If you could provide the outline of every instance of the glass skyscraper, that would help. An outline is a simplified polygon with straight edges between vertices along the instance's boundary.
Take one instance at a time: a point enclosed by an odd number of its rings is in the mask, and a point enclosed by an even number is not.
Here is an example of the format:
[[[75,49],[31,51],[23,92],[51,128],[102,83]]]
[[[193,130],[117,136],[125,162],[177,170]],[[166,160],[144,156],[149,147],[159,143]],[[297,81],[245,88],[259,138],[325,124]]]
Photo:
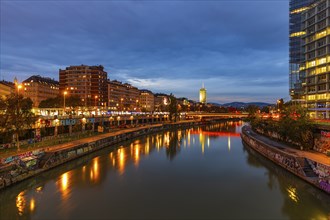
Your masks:
[[[302,69],[300,72],[300,65],[304,60],[303,42],[302,37],[305,33],[302,30],[302,19],[301,14],[308,9],[308,6],[316,0],[290,0],[290,6],[289,29],[289,83],[290,95],[292,100],[299,100],[303,99],[302,79],[305,77],[305,73]]]

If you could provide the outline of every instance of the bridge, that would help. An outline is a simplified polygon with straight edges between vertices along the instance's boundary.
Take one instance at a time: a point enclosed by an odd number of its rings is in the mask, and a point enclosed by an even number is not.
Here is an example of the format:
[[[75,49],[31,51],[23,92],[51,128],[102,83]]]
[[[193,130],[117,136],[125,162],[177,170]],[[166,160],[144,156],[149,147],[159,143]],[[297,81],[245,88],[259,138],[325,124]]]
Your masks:
[[[215,119],[220,118],[218,119],[227,118],[244,118],[248,117],[248,113],[235,112],[233,113],[216,113],[198,112],[188,112],[187,111],[186,116],[194,118],[207,119]]]

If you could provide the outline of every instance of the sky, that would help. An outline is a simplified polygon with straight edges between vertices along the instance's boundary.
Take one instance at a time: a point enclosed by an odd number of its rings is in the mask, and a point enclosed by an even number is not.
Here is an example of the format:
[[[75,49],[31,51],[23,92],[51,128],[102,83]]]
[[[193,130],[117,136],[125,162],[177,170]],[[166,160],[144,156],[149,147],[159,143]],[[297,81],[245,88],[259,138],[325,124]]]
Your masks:
[[[283,0],[153,0],[136,1],[118,0],[113,1],[99,0],[0,0],[0,78],[11,82],[16,76],[20,82],[35,74],[58,80],[59,70],[72,65],[103,65],[110,79],[127,82],[141,89],[148,89],[154,92],[172,93],[177,97],[185,97],[198,101],[199,90],[204,82],[208,96],[208,102],[224,103],[236,101],[248,102],[257,101],[275,103],[278,98],[289,101],[288,74],[288,53],[289,1]]]

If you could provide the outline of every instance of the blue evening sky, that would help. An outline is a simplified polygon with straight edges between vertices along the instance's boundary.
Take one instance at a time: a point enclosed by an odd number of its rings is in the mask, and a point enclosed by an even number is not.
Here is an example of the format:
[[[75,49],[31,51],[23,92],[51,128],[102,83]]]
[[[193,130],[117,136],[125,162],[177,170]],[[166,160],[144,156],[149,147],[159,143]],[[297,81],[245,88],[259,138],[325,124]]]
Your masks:
[[[1,78],[12,82],[15,76],[21,81],[34,74],[50,77],[58,80],[58,70],[71,65],[103,65],[108,73],[108,78],[130,83],[138,88],[149,89],[155,92],[173,93],[178,97],[186,97],[198,101],[198,93],[203,81],[208,93],[208,101],[222,103],[234,101],[261,101],[274,103],[279,97],[289,101],[288,86],[288,1],[274,0],[234,0],[204,1],[148,0],[142,1],[70,0],[66,1],[34,0],[0,0],[1,23],[0,68]]]

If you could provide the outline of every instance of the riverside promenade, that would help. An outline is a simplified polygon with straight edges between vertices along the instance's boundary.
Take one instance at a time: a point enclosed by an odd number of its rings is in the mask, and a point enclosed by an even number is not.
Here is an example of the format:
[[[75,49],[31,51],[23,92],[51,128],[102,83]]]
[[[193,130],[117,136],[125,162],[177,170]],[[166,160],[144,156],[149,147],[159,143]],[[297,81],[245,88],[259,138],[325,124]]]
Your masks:
[[[273,147],[283,151],[289,154],[301,157],[304,157],[326,165],[330,166],[330,157],[324,154],[315,151],[309,150],[310,151],[296,149],[285,144],[274,140],[267,137],[259,134],[253,131],[250,126],[245,126],[243,129],[247,132],[253,137],[263,142],[268,144],[271,147]]]
[[[32,177],[47,170],[67,162],[107,147],[111,147],[118,143],[141,136],[155,132],[158,132],[174,128],[186,127],[203,124],[201,121],[191,120],[181,121],[173,123],[155,124],[144,125],[133,128],[128,128],[84,138],[66,143],[55,145],[50,147],[40,148],[24,152],[19,151],[19,154],[14,154],[6,158],[0,158],[1,161],[0,166],[0,189],[5,188],[13,184]]]
[[[250,126],[243,126],[241,136],[243,141],[250,147],[262,155],[271,160],[278,165],[284,168],[308,182],[319,188],[324,191],[330,194],[330,157],[324,154],[315,151],[309,150],[311,151],[299,150],[291,147],[286,144],[272,139],[254,132]]]

